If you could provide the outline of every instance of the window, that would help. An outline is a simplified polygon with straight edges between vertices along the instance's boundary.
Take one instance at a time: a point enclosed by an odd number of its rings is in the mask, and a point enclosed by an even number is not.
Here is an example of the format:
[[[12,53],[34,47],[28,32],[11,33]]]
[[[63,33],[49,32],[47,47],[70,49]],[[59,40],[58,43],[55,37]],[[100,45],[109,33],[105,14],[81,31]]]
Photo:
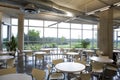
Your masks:
[[[64,22],[48,27],[50,25],[54,23],[56,23],[56,21],[49,21],[41,20],[29,19],[25,19],[24,22],[24,49],[29,49],[38,50],[42,47],[57,48],[57,47],[59,48],[63,47],[61,48],[79,48],[80,46],[80,41],[83,39],[89,39],[91,44],[90,44],[89,48],[93,48],[97,47],[97,25],[89,24],[68,23],[64,23]],[[18,19],[14,18],[12,18],[12,29],[11,27],[12,33],[10,33],[17,37],[18,31],[17,32],[18,27],[17,29],[18,23]]]

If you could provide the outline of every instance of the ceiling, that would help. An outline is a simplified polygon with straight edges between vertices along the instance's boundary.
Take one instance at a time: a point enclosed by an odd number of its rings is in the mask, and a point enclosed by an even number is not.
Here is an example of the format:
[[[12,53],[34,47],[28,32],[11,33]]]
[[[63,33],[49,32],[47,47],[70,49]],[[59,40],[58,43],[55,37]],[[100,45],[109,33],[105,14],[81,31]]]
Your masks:
[[[0,11],[2,11],[4,13],[13,17],[18,17],[19,14],[24,14],[26,18],[39,19],[52,20],[61,21],[65,22],[63,21],[70,22],[68,21],[79,23],[91,23],[96,24],[99,20],[99,14],[102,8],[108,7],[111,8],[112,6],[113,10],[113,19],[115,24],[116,22],[118,26],[120,23],[120,6],[116,4],[119,3],[120,3],[120,0],[0,0]],[[34,14],[26,13],[22,10],[29,4],[34,4],[34,6],[41,12]],[[68,15],[68,13],[70,13],[73,15]]]

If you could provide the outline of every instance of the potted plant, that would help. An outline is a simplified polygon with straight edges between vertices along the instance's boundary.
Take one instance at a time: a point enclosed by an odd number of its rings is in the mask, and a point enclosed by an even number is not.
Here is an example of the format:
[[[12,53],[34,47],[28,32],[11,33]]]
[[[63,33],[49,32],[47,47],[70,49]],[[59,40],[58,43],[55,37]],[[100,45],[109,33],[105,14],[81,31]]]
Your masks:
[[[83,40],[81,40],[81,47],[83,48],[87,48],[90,43],[91,42],[87,39]]]
[[[14,36],[12,36],[10,40],[11,41],[6,42],[7,51],[16,51],[17,44],[16,40]]]

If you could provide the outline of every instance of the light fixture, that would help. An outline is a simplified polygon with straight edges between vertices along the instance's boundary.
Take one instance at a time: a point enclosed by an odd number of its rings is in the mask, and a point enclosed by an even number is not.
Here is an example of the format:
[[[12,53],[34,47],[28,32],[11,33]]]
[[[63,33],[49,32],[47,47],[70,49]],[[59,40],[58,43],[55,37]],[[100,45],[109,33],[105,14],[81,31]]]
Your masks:
[[[109,9],[110,7],[111,6],[107,6],[102,8],[89,12],[85,13],[88,15],[96,14],[95,13],[104,11]]]
[[[66,12],[66,16],[73,17],[73,14],[69,12]]]
[[[24,13],[35,14],[40,12],[38,8],[33,4],[28,4],[23,8],[22,9],[22,10]]]
[[[105,6],[107,7],[100,8],[99,11],[104,11],[109,9],[111,7],[109,6]]]

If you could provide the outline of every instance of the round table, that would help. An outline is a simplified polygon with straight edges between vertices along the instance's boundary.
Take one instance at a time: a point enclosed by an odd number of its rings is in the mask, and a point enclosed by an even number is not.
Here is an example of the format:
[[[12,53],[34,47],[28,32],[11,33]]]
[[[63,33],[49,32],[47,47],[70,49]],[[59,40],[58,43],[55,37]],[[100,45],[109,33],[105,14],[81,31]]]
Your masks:
[[[42,52],[40,51],[38,52],[34,52],[34,55],[38,54],[42,54],[42,55],[46,54],[46,52]]]
[[[68,79],[69,80],[70,80],[70,76],[68,76],[72,73],[76,72],[80,72],[85,69],[85,65],[81,64],[82,63],[72,62],[61,62],[63,63],[59,63],[55,65],[55,68],[60,71],[68,73],[67,77]]]
[[[32,80],[32,77],[31,76],[26,74],[19,73],[17,74],[9,74],[1,76],[0,75],[0,80]]]
[[[7,60],[13,58],[14,58],[14,56],[6,55],[2,56],[0,56],[0,60]]]
[[[70,55],[79,55],[79,53],[75,52],[68,52],[65,54]]]
[[[79,72],[85,69],[85,65],[81,64],[82,63],[72,62],[62,62],[64,63],[60,63],[55,66],[55,68],[63,72],[64,72],[70,73]]]
[[[97,62],[106,63],[112,63],[114,61],[112,59],[105,57],[101,57],[94,56],[90,57],[90,59]]]
[[[79,53],[75,52],[68,52],[66,53],[67,55],[67,60],[68,58],[72,61],[74,61],[74,57],[75,55],[79,55]]]
[[[0,54],[3,55],[15,54],[15,52],[13,51],[0,51]]]
[[[24,50],[21,52],[25,53],[29,52],[33,52],[33,50]]]

